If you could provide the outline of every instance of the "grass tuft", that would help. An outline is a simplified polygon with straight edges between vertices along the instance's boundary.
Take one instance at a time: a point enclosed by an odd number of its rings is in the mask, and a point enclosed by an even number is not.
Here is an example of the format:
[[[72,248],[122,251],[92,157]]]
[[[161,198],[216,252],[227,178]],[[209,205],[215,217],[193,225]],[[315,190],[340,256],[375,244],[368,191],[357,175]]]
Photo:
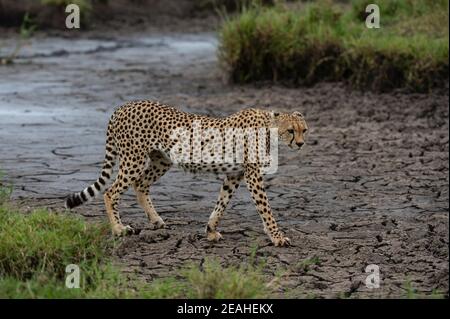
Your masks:
[[[315,256],[312,256],[314,257],[303,260],[296,265],[296,270],[301,273],[305,274],[308,273],[308,272],[312,266],[316,265],[320,265],[320,261],[319,257]]]
[[[239,15],[232,17],[225,15],[220,34],[219,58],[223,67],[229,74],[232,81],[239,83],[258,81],[288,82],[297,85],[310,85],[320,81],[333,81],[344,80],[353,86],[362,89],[366,88],[381,91],[402,87],[415,91],[428,91],[432,88],[443,86],[448,79],[448,1],[431,2],[415,0],[402,0],[400,1],[378,1],[381,12],[381,29],[368,29],[365,25],[365,7],[370,1],[353,1],[350,8],[333,4],[328,1],[320,1],[300,6],[277,5],[273,7],[253,6],[243,8]]]
[[[28,214],[17,213],[6,205],[1,205],[0,210],[0,223],[2,231],[0,233],[0,276],[11,276],[20,280],[27,280],[33,278],[36,274],[57,279],[62,279],[66,276],[65,269],[68,264],[77,264],[82,268],[91,269],[94,265],[101,264],[106,257],[106,253],[110,245],[106,235],[109,230],[107,225],[88,224],[79,218],[72,216],[61,215],[43,210],[38,210]],[[85,280],[91,280],[90,276],[96,275],[91,273]]]
[[[141,290],[141,296],[145,298],[179,298],[202,299],[242,299],[265,298],[269,296],[271,290],[263,275],[261,268],[257,268],[249,264],[243,264],[239,266],[230,266],[226,267],[222,266],[218,260],[213,258],[207,258],[201,265],[189,264],[180,271],[180,275],[177,278],[173,277],[166,278],[153,281],[151,285]]]
[[[201,299],[221,299],[226,298],[235,299],[258,298],[263,298],[267,296],[267,288],[261,270],[250,265],[233,266],[223,267],[216,259],[207,259],[204,263],[201,270],[200,268],[192,265],[183,272],[183,274],[187,281],[189,289],[187,293],[188,298]]]

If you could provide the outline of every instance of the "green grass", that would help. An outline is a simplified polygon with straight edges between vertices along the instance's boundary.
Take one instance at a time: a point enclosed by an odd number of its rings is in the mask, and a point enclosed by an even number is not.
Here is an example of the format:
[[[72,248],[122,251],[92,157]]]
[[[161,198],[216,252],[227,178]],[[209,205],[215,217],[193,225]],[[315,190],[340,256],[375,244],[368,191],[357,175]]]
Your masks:
[[[2,205],[9,200],[12,193],[13,188],[12,185],[9,184],[3,181],[4,175],[4,174],[0,169],[0,205]]]
[[[40,274],[26,280],[19,280],[18,278],[11,276],[4,277],[0,279],[0,298],[17,299],[44,299],[105,298],[135,298],[137,292],[135,287],[131,286],[129,281],[122,275],[118,269],[104,266],[99,268],[92,268],[88,270],[91,274],[96,272],[96,277],[91,277],[88,283],[84,282],[79,289],[76,288],[70,289],[66,287],[64,281],[55,278],[44,274]]]
[[[71,214],[57,213],[42,209],[27,213],[21,211],[4,202],[0,204],[0,298],[252,298],[265,297],[270,292],[260,267],[256,267],[251,264],[245,265],[223,267],[216,259],[207,259],[200,265],[190,264],[180,269],[177,275],[147,283],[131,275],[125,275],[120,271],[120,267],[113,264],[111,252],[116,242],[110,235],[109,225],[102,223],[88,223],[81,218]],[[80,270],[80,288],[69,289],[65,286],[66,268],[70,264],[77,264]],[[0,192],[5,187],[0,186]]]
[[[307,259],[304,260],[300,262],[296,265],[296,270],[301,273],[305,273],[305,274],[310,270],[311,266],[318,265],[320,265],[320,261],[319,257],[315,256],[314,257]]]
[[[8,274],[20,279],[30,279],[36,272],[49,274],[58,279],[64,278],[66,264],[77,264],[81,267],[90,268],[95,264],[100,264],[104,258],[110,243],[106,239],[109,232],[108,225],[87,224],[79,218],[53,213],[43,210],[37,210],[30,214],[21,214],[11,210],[4,205],[0,209],[0,223],[2,227],[0,234],[0,274],[4,275]]]
[[[187,294],[189,298],[212,299],[233,298],[231,299],[252,298],[262,298],[267,297],[268,289],[265,284],[261,269],[255,267],[251,265],[231,266],[223,268],[217,260],[212,259],[205,262],[203,266],[203,271],[199,271],[197,266],[191,266],[183,272],[190,288]]]
[[[271,290],[262,273],[261,268],[256,268],[250,265],[231,266],[223,267],[216,258],[210,258],[205,260],[200,267],[192,263],[180,270],[179,276],[156,280],[148,287],[141,290],[141,297],[148,298],[181,298],[204,299],[243,299],[264,298],[269,297]]]
[[[87,223],[77,216],[53,213],[46,210],[37,210],[30,213],[23,213],[5,203],[0,206],[0,298],[58,298],[98,296],[117,297],[127,295],[128,290],[121,291],[116,288],[122,282],[127,282],[111,264],[108,256],[113,244],[109,235],[108,225],[102,224]],[[66,267],[69,263],[79,265],[81,276],[80,289],[69,289],[65,287]]]
[[[274,7],[252,6],[242,9],[239,15],[231,17],[225,15],[220,34],[219,59],[233,82],[242,83],[265,80],[274,81],[284,81],[298,85],[307,85],[326,80],[335,81],[344,80],[355,87],[382,91],[400,87],[405,87],[414,91],[427,91],[434,87],[442,86],[447,81],[448,63],[448,1],[433,2],[413,0],[386,1],[353,1],[351,5],[344,6],[325,1],[294,6],[278,5]],[[379,3],[381,14],[381,29],[368,29],[365,25],[365,4],[370,3]]]
[[[403,286],[405,290],[405,298],[408,299],[443,299],[448,298],[448,294],[446,297],[446,294],[435,289],[431,292],[432,293],[427,295],[419,293],[418,293],[416,287],[415,289],[413,283],[410,279],[406,280]]]

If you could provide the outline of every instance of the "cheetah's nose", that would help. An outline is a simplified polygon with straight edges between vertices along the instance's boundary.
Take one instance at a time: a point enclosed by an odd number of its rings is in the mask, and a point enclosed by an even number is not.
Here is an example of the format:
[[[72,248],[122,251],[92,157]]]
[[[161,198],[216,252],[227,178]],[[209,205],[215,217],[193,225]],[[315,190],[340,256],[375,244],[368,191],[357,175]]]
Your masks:
[[[300,149],[304,144],[304,142],[297,142],[296,144]]]

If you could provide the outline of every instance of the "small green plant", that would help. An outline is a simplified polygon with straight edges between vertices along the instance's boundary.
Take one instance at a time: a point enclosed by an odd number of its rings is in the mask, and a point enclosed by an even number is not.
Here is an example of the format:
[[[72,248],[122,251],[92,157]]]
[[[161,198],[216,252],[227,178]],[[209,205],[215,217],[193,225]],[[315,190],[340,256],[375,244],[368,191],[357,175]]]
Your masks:
[[[403,287],[405,290],[405,297],[408,299],[443,299],[447,297],[444,293],[440,292],[436,289],[432,289],[434,290],[430,294],[426,294],[418,293],[416,288],[414,288],[412,281],[409,279],[407,279],[404,284]]]
[[[261,270],[250,265],[233,266],[223,267],[218,260],[212,259],[206,259],[202,266],[202,268],[192,265],[182,272],[189,288],[187,292],[187,298],[211,299],[215,298],[228,298],[232,299],[241,298],[262,298],[267,296],[267,288]]]
[[[446,294],[436,289],[433,289],[433,290],[430,296],[431,299],[442,299],[446,298]]]
[[[257,242],[254,242],[250,247],[249,263],[250,265],[254,265],[256,264],[257,254],[259,246],[258,246]]]
[[[19,31],[20,38],[16,43],[14,50],[6,57],[0,57],[0,65],[5,65],[13,63],[22,48],[27,45],[29,39],[36,30],[36,25],[33,21],[29,16],[27,12],[24,17],[21,25]]]
[[[406,298],[409,299],[417,299],[417,294],[416,290],[413,286],[411,281],[409,280],[407,280],[404,285],[404,287],[406,291]]]
[[[186,298],[186,293],[189,289],[184,279],[180,278],[170,277],[153,280],[150,284],[145,284],[138,286],[135,296],[140,298],[147,299],[177,299]]]
[[[311,266],[316,265],[320,265],[320,261],[319,257],[315,256],[314,257],[307,259],[304,260],[298,263],[296,266],[297,271],[301,272],[302,273],[306,273],[310,270]]]
[[[37,27],[34,21],[30,17],[28,13],[27,12],[24,16],[23,21],[20,27],[20,37],[22,40],[26,40],[29,39],[36,30]]]

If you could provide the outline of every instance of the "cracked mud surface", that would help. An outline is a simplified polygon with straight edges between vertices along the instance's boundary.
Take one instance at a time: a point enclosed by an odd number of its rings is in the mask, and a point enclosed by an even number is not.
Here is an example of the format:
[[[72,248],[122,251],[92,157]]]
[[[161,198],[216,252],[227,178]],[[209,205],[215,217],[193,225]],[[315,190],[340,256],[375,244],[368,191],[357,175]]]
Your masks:
[[[218,228],[225,239],[213,245],[205,240],[204,228],[217,198],[221,183],[219,178],[206,175],[194,176],[174,168],[152,187],[151,193],[156,209],[168,225],[168,229],[153,230],[135,201],[131,190],[124,196],[121,207],[123,221],[138,230],[137,234],[124,238],[115,255],[126,271],[137,273],[148,281],[173,274],[187,262],[199,262],[207,256],[217,256],[225,264],[236,264],[249,260],[253,247],[258,247],[256,257],[266,263],[265,271],[268,276],[281,273],[279,291],[274,297],[349,297],[356,298],[407,297],[405,285],[409,282],[421,297],[437,291],[448,295],[449,174],[448,93],[416,94],[393,93],[379,94],[352,91],[339,84],[323,84],[310,88],[291,89],[275,86],[231,86],[223,83],[215,55],[217,41],[213,34],[205,33],[136,34],[102,37],[92,35],[74,39],[40,36],[24,49],[15,64],[0,68],[0,166],[14,186],[14,199],[23,205],[33,207],[47,206],[63,212],[63,197],[73,191],[78,191],[97,178],[104,155],[105,130],[108,118],[116,106],[133,99],[156,99],[179,107],[187,111],[220,116],[251,106],[298,110],[305,114],[310,130],[306,146],[300,154],[281,147],[278,172],[265,178],[270,203],[280,227],[291,239],[293,247],[277,248],[270,245],[246,188],[243,183],[233,198]],[[106,220],[103,203],[98,200],[73,211],[91,220]],[[367,289],[365,267],[370,264],[379,265],[381,278],[380,289]],[[305,260],[316,260],[314,264],[307,266]]]

